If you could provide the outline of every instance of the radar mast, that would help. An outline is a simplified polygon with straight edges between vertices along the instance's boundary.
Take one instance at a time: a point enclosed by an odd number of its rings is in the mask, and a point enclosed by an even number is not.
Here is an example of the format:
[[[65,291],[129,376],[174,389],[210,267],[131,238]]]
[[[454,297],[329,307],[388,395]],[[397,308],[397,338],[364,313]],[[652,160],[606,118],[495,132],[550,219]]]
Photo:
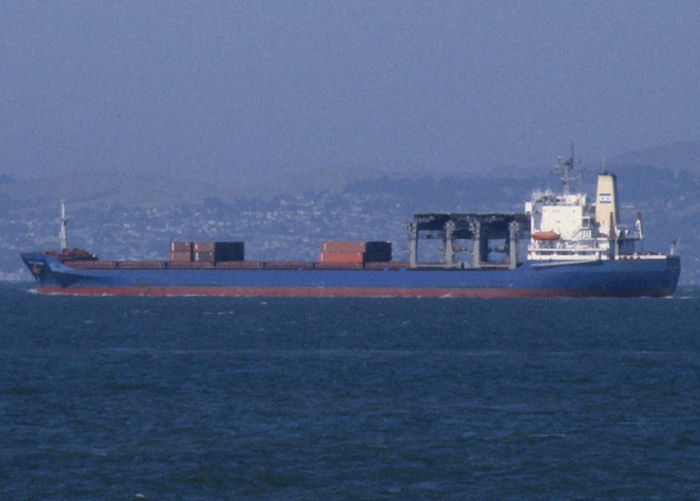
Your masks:
[[[557,164],[554,171],[561,174],[561,180],[563,189],[563,193],[567,195],[571,193],[570,186],[571,181],[570,176],[570,172],[573,172],[575,168],[574,151],[574,147],[571,143],[570,155],[568,159],[564,160],[560,157],[558,157]]]

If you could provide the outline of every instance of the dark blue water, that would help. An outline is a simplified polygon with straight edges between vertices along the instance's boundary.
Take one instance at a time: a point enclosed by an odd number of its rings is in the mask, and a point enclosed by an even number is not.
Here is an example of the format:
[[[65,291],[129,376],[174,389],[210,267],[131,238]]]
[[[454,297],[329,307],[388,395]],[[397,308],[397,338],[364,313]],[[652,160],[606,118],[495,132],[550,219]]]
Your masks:
[[[613,497],[618,498],[692,498],[700,495],[700,290],[686,288],[670,299],[561,299],[541,300],[371,299],[131,298],[42,296],[27,292],[31,284],[0,284],[0,499],[408,499]]]

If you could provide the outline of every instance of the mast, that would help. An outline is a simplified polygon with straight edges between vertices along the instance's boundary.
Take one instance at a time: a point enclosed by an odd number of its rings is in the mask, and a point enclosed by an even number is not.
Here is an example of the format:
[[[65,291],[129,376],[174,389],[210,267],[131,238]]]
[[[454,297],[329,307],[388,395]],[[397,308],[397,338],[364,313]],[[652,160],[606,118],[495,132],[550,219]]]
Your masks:
[[[66,215],[65,206],[65,200],[60,200],[61,215],[60,218],[60,227],[59,238],[60,244],[59,251],[62,252],[66,249],[68,249],[67,238],[67,233],[66,229],[69,219]]]
[[[569,171],[574,172],[574,147],[571,143],[571,149],[570,156],[567,160],[563,160],[560,156],[557,161],[557,165],[554,170],[561,173],[561,180],[563,189],[563,193],[567,195],[571,193],[570,188],[570,182]]]

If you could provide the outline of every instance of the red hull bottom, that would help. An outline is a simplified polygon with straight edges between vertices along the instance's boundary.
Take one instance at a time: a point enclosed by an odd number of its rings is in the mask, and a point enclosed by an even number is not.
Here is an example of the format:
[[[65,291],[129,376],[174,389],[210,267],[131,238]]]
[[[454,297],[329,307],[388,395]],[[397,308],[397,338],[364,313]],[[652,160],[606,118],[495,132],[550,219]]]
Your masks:
[[[659,297],[671,295],[673,291],[668,289],[646,290],[553,289],[495,288],[393,288],[371,287],[258,287],[226,286],[68,286],[38,285],[37,289],[39,293],[50,294],[134,296],[185,296],[190,295],[213,296],[308,297],[415,297],[419,298],[440,297],[505,298],[512,297],[629,297],[650,296]]]

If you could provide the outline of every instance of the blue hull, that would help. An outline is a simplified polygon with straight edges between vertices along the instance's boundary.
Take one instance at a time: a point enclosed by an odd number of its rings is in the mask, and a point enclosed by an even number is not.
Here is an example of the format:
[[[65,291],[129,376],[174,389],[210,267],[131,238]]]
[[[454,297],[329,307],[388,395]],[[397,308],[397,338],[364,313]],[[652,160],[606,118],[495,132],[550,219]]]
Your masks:
[[[46,293],[137,295],[175,295],[192,294],[238,296],[341,296],[350,297],[373,296],[432,297],[452,296],[457,297],[636,296],[664,296],[674,293],[680,273],[680,259],[676,256],[660,256],[586,262],[526,262],[512,270],[496,269],[483,270],[410,269],[406,267],[317,269],[301,267],[292,269],[199,269],[195,268],[177,269],[99,269],[71,268],[50,255],[31,253],[22,254],[22,258],[38,282],[38,291]]]

